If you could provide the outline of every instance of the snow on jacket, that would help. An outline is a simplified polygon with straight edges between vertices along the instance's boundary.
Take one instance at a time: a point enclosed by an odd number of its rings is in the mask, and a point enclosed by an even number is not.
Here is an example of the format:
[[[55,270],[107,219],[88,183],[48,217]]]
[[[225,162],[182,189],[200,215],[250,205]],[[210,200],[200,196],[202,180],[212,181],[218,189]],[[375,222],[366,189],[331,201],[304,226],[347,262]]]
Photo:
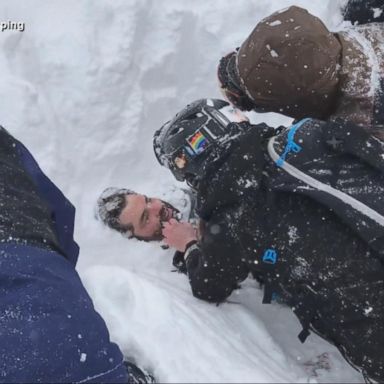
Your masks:
[[[301,8],[293,6],[287,9],[273,14],[260,22],[241,46],[237,55],[237,67],[241,86],[255,104],[255,110],[278,112],[297,119],[308,117],[327,119],[337,117],[347,118],[355,123],[367,126],[384,124],[384,114],[381,96],[382,89],[381,84],[384,72],[384,26],[381,22],[352,27],[337,33],[331,33],[319,19]]]
[[[49,382],[128,382],[128,376],[123,364],[123,356],[116,344],[110,342],[109,334],[104,321],[96,311],[75,269],[79,249],[73,238],[74,208],[61,192],[41,171],[36,162],[26,148],[0,127],[0,314],[0,382]]]
[[[347,3],[342,11],[343,16],[345,20],[349,21],[353,24],[365,24],[375,22],[384,22],[384,5],[382,0],[348,0]]]
[[[269,303],[273,294],[278,294],[291,306],[303,326],[300,337],[303,342],[311,329],[336,345],[348,361],[365,375],[381,382],[384,378],[384,361],[381,353],[384,340],[384,272],[382,262],[383,206],[382,201],[384,189],[383,164],[383,144],[355,125],[332,126],[313,120],[309,120],[270,139],[263,137],[257,127],[232,142],[230,146],[213,155],[202,175],[198,193],[198,212],[202,220],[202,240],[188,248],[185,255],[188,275],[193,293],[196,297],[213,302],[223,301],[251,271],[265,282],[264,302]],[[332,188],[344,195],[332,194]],[[310,176],[316,182],[312,185],[309,181]],[[366,151],[371,145],[375,151]]]

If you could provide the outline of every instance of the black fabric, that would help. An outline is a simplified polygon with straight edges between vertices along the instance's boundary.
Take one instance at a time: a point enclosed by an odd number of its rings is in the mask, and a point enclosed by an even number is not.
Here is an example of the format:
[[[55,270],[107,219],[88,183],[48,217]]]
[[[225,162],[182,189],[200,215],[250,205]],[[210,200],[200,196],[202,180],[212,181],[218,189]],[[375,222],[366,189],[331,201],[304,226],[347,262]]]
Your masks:
[[[373,119],[373,123],[377,128],[378,133],[374,132],[375,135],[382,139],[384,139],[384,81],[382,78],[380,81],[380,85],[377,90],[375,94]]]
[[[0,217],[0,242],[15,242],[29,245],[33,245],[52,250],[60,250],[52,219],[52,212],[48,206],[39,195],[36,185],[26,171],[17,151],[17,142],[4,128],[0,127],[0,204],[1,208]]]
[[[186,265],[184,258],[184,254],[186,253],[180,251],[176,251],[173,257],[172,264],[176,269],[176,271],[181,272],[179,273],[187,274],[187,270]]]
[[[335,122],[330,122],[326,124],[320,122],[317,124],[321,125],[322,138],[327,146],[333,150],[341,154],[348,154],[356,157],[365,162],[373,168],[377,169],[381,173],[384,169],[384,159],[383,154],[384,146],[384,142],[378,140],[372,135],[365,128],[350,122],[339,119]]]
[[[345,7],[343,11],[344,20],[350,21],[354,24],[358,24],[361,25],[374,22],[384,22],[384,4],[383,0],[349,0]]]
[[[349,217],[331,209],[333,199],[318,198],[314,189],[299,183],[282,169],[276,166],[267,153],[268,135],[255,128],[240,137],[220,153],[216,153],[204,171],[198,190],[198,214],[204,220],[201,243],[190,252],[187,251],[187,269],[193,293],[196,297],[212,302],[221,302],[252,272],[261,277],[265,287],[265,302],[269,302],[274,294],[278,294],[294,311],[303,327],[300,339],[305,340],[309,328],[336,345],[347,360],[366,375],[378,381],[384,381],[384,363],[381,350],[384,343],[384,270],[377,248],[370,246],[363,237],[372,235],[369,231],[359,233],[365,224],[364,217],[357,215]],[[324,125],[311,122],[303,127],[302,135],[298,139],[302,146],[309,147],[306,152],[294,154],[295,165],[308,174],[328,178],[321,180],[336,184],[341,180],[340,186],[358,198],[367,199],[371,206],[383,206],[380,200],[384,183],[379,171],[368,162],[360,159],[359,154],[340,153],[325,143],[328,139]],[[282,132],[276,145],[282,152],[286,143],[287,132]],[[347,146],[356,152],[359,146]],[[364,187],[370,183],[374,188],[370,190]],[[357,220],[360,226],[348,222]],[[357,131],[352,131],[360,141]],[[291,154],[285,159],[292,161]]]
[[[145,372],[138,367],[133,363],[128,361],[124,361],[123,363],[128,373],[128,380],[127,384],[151,384],[156,383],[156,382],[153,376]]]
[[[295,133],[294,141],[301,143],[302,150],[297,153],[290,153],[288,163],[299,171],[326,185],[351,197],[365,205],[361,212],[342,197],[338,198],[321,188],[308,188],[306,183],[275,167],[272,185],[275,190],[296,192],[307,196],[332,210],[337,216],[372,248],[384,261],[384,227],[368,214],[363,214],[369,208],[384,216],[384,160],[382,156],[384,152],[384,143],[370,135],[361,127],[354,124],[340,121],[336,123],[325,123],[311,119]],[[282,152],[287,144],[289,131],[285,131],[276,139],[275,150]]]

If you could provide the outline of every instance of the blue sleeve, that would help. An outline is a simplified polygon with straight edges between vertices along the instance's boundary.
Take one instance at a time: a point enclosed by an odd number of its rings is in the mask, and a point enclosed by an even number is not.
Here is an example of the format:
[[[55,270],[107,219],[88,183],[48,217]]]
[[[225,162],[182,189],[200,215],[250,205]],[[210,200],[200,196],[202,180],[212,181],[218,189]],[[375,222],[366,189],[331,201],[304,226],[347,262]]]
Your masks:
[[[78,275],[70,262],[57,253],[39,248],[17,244],[0,244],[0,342],[0,382],[42,382],[46,383],[73,382],[128,383],[128,375],[123,362],[123,356],[118,346],[110,340],[109,332],[103,319],[97,312]]]

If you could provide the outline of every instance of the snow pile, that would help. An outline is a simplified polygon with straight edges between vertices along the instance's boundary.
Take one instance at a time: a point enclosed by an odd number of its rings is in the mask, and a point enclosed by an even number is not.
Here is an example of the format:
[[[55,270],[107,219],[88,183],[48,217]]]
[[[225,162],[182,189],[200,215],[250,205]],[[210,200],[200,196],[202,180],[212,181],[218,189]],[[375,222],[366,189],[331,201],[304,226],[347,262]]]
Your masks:
[[[79,271],[98,309],[104,317],[112,334],[125,353],[153,372],[160,382],[360,382],[362,377],[343,361],[336,349],[314,335],[302,346],[297,338],[300,327],[289,309],[279,304],[261,305],[261,291],[254,281],[245,281],[242,289],[231,296],[230,302],[217,307],[192,298],[186,276],[171,272],[172,251],[161,250],[157,245],[128,240],[102,226],[94,218],[94,204],[99,194],[108,186],[125,187],[180,203],[184,195],[169,172],[158,165],[152,150],[152,135],[155,130],[188,102],[203,97],[220,97],[216,82],[216,66],[220,57],[239,45],[259,20],[276,10],[296,4],[321,17],[331,27],[340,22],[339,1],[238,0],[236,4],[229,0],[113,0],[32,0],[3,0],[0,5],[0,21],[25,22],[25,32],[6,30],[0,33],[0,122],[32,151],[45,171],[77,206],[76,237],[81,247]],[[275,126],[290,121],[276,114],[253,115],[253,122],[265,121]]]

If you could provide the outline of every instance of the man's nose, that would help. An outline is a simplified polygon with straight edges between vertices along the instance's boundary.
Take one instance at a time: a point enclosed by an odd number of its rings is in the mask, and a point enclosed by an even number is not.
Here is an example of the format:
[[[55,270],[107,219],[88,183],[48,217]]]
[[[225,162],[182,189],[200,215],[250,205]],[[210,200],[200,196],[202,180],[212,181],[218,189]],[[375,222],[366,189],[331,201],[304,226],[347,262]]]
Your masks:
[[[154,201],[152,200],[148,205],[148,210],[149,210],[151,214],[159,215],[161,208],[161,204],[157,201],[156,200]]]

